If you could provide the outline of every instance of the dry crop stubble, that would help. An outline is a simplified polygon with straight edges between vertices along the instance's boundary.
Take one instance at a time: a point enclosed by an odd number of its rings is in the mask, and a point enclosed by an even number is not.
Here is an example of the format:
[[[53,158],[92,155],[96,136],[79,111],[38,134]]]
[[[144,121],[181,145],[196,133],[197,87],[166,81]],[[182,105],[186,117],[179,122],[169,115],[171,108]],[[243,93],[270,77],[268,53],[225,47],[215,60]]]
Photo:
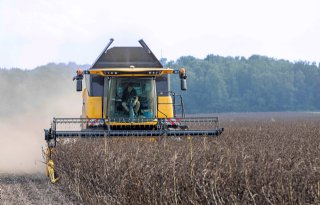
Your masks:
[[[319,129],[320,119],[316,118],[301,117],[295,118],[268,119],[264,118],[250,118],[231,120],[227,118],[223,121],[226,131],[219,138],[206,138],[175,140],[168,138],[155,142],[134,138],[130,139],[81,139],[64,144],[60,143],[54,156],[57,162],[57,169],[62,177],[61,185],[66,186],[85,202],[91,204],[212,204],[315,204],[320,203],[320,133]]]

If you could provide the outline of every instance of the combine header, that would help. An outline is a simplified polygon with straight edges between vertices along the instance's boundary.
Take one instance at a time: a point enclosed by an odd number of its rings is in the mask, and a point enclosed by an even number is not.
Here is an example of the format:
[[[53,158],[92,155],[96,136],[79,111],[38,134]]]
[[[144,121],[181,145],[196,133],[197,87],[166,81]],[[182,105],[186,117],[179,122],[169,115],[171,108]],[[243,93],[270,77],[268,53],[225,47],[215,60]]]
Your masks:
[[[177,74],[181,81],[181,90],[187,90],[186,76],[186,69],[182,68],[178,70],[168,68],[164,68],[143,40],[140,40],[141,47],[117,47],[109,48],[113,41],[111,38],[110,41],[93,65],[87,70],[78,70],[74,80],[76,80],[76,91],[82,91],[83,101],[83,105],[81,118],[54,118],[50,129],[45,129],[45,139],[48,143],[47,156],[47,171],[52,183],[56,182],[58,179],[54,171],[54,164],[51,156],[53,148],[56,147],[58,138],[73,138],[77,137],[88,138],[136,137],[157,138],[164,136],[180,137],[189,136],[218,136],[223,132],[223,128],[219,128],[219,121],[217,117],[203,117],[189,118],[185,117],[184,107],[182,96],[170,91],[170,86],[169,75],[173,74]],[[82,90],[82,81],[84,77],[86,88]]]

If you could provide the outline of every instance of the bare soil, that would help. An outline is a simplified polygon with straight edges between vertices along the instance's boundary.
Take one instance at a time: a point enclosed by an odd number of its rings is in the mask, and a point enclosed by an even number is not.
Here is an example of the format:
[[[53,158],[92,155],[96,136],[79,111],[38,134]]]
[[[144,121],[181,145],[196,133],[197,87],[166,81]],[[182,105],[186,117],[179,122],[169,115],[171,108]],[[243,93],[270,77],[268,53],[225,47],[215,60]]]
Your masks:
[[[0,174],[0,204],[12,205],[22,204],[26,205],[33,204],[31,205],[56,204],[82,204],[73,198],[67,191],[63,190],[61,186],[54,185],[49,182],[47,177],[40,173],[38,174]]]

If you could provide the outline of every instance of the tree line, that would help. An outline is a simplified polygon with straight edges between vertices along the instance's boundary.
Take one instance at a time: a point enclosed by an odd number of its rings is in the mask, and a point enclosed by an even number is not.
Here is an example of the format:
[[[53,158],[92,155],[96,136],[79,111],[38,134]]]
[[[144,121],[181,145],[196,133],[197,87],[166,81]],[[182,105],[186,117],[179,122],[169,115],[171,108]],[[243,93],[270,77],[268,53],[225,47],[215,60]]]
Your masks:
[[[254,55],[248,58],[242,57],[224,57],[216,55],[208,55],[205,59],[200,59],[190,56],[181,57],[177,60],[167,62],[165,58],[161,60],[164,65],[170,67],[177,69],[181,67],[187,68],[188,80],[188,92],[182,92],[185,100],[186,111],[192,113],[229,112],[245,112],[268,111],[309,111],[320,110],[320,64],[301,61],[293,62],[266,57],[267,56]],[[179,91],[179,83],[177,78],[172,78],[172,85]]]
[[[31,70],[24,70],[16,68],[8,69],[0,68],[0,93],[1,97],[0,106],[0,119],[4,118],[8,118],[15,115],[22,115],[29,111],[34,111],[36,118],[37,113],[50,112],[47,105],[51,105],[57,102],[64,100],[67,102],[75,99],[75,86],[73,81],[72,83],[72,78],[75,74],[77,68],[82,67],[73,63],[66,64],[62,63],[57,64],[55,63],[50,63]],[[73,103],[82,103],[81,101]]]
[[[184,102],[187,113],[239,112],[274,111],[313,111],[320,110],[320,65],[313,63],[301,61],[293,62],[266,57],[267,56],[254,55],[248,58],[242,57],[224,57],[216,55],[208,55],[205,59],[200,59],[190,56],[181,57],[175,61],[168,61],[165,59],[161,59],[162,64],[166,67],[178,69],[184,66],[187,70],[188,92],[180,91],[180,84],[178,76],[171,76],[171,88],[177,92],[182,94],[184,98]],[[50,63],[44,66],[41,66],[32,70],[10,69],[0,69],[0,93],[2,97],[0,104],[0,115],[4,116],[8,114],[23,112],[31,107],[40,107],[49,102],[63,99],[68,100],[68,96],[75,94],[75,86],[71,79],[75,74],[76,68],[88,68],[87,64],[79,66],[74,63],[64,64]]]

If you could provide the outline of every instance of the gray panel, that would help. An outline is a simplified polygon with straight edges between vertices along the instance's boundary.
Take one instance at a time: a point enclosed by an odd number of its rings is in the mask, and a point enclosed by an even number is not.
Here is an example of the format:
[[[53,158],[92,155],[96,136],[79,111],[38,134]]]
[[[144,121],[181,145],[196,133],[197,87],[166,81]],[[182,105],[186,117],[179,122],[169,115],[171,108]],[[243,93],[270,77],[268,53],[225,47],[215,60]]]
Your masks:
[[[169,83],[168,76],[166,75],[162,75],[164,76],[160,76],[156,78],[156,85],[157,91],[156,89],[157,95],[163,96],[167,96],[169,95],[168,91]]]
[[[106,68],[123,68],[127,67],[134,66],[137,68],[145,67],[152,68],[163,68],[163,67],[159,61],[152,53],[153,52],[148,52],[145,48],[139,47],[115,47],[111,48],[101,55],[93,65],[91,69]]]
[[[104,78],[104,86],[105,84],[104,89],[103,104],[103,117],[104,119],[107,115],[107,110],[108,112],[107,107],[107,102],[108,94],[109,84],[109,80],[108,78]]]
[[[104,78],[103,76],[91,75],[90,76],[90,82],[91,80],[90,87],[90,96],[103,96],[104,86]]]

